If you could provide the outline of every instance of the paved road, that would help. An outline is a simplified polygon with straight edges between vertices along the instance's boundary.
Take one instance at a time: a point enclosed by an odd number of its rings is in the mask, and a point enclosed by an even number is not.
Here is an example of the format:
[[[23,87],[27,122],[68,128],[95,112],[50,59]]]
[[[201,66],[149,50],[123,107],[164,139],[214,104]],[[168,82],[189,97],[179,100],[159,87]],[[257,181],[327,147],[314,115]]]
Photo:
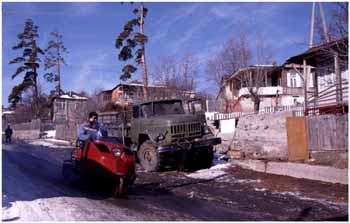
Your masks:
[[[57,220],[207,220],[316,220],[348,216],[347,191],[347,186],[326,184],[312,181],[302,181],[289,178],[261,174],[234,167],[227,169],[225,173],[213,179],[204,179],[192,178],[187,174],[174,171],[159,173],[146,173],[138,170],[138,177],[127,199],[114,199],[100,191],[91,189],[85,186],[73,187],[65,182],[61,175],[61,166],[64,159],[71,151],[67,148],[51,148],[43,146],[35,146],[24,143],[19,143],[11,145],[3,145],[2,153],[3,187],[3,220],[16,220],[23,221],[44,220],[48,221]]]

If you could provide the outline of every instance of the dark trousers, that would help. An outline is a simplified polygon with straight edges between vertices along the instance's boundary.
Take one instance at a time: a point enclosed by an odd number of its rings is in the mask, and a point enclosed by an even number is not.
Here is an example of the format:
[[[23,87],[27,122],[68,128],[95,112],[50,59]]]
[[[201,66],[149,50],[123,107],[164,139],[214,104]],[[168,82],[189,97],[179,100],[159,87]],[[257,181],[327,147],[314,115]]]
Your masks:
[[[11,144],[11,136],[5,136],[5,143],[7,144]]]

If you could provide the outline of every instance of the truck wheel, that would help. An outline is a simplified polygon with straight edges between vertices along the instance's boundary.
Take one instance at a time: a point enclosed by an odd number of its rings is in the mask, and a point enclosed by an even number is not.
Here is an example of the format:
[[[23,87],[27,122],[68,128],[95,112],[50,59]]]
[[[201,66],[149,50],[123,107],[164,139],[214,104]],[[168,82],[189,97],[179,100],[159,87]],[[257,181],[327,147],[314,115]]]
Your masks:
[[[210,168],[212,165],[213,160],[214,156],[214,153],[212,147],[208,147],[210,148],[207,148],[207,150],[203,150],[201,155],[200,156],[199,163],[199,167],[202,168]]]
[[[154,146],[152,142],[148,140],[141,144],[140,148],[138,152],[138,158],[142,167],[148,172],[152,172],[160,170],[159,169],[159,157],[156,150],[156,146]]]

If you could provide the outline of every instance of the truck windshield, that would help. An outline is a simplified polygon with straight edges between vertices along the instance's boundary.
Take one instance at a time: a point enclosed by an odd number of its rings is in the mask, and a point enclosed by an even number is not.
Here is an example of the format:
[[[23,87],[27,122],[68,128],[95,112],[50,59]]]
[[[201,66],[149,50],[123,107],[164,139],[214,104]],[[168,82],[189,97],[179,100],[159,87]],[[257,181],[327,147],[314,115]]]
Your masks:
[[[179,114],[183,114],[185,113],[183,108],[182,105],[181,101],[164,101],[160,102],[155,102],[154,105],[154,114],[157,115],[168,115]]]

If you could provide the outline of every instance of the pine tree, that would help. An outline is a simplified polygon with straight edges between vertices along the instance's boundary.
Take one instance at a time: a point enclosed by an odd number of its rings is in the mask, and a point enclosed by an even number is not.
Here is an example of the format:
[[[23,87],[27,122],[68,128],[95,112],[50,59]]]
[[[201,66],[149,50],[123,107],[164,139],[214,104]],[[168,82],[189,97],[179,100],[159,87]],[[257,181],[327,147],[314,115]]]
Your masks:
[[[30,18],[25,23],[24,29],[22,33],[18,34],[17,38],[21,41],[11,49],[16,50],[23,49],[23,53],[22,56],[17,57],[9,62],[9,64],[14,64],[18,63],[21,64],[17,69],[15,73],[12,75],[12,79],[16,78],[20,73],[25,72],[23,79],[21,83],[13,87],[11,94],[8,96],[8,100],[12,105],[16,105],[21,99],[24,92],[28,89],[33,89],[33,98],[35,113],[36,117],[39,117],[38,89],[37,76],[38,76],[37,71],[39,67],[39,62],[41,62],[39,55],[40,54],[44,55],[44,53],[41,49],[37,44],[38,32],[38,28]]]
[[[144,5],[141,1],[140,5],[140,9],[134,8],[133,13],[138,17],[128,21],[124,26],[124,29],[119,35],[115,42],[116,49],[121,49],[118,56],[119,60],[124,61],[134,58],[134,54],[136,57],[134,62],[138,65],[142,64],[142,73],[144,88],[144,97],[147,98],[148,96],[148,79],[146,62],[145,55],[145,45],[147,41],[147,37],[144,33],[143,28],[144,23],[144,19],[147,15],[148,9],[144,7]],[[137,70],[137,67],[132,64],[128,64],[123,67],[122,72],[120,79],[124,81],[131,78],[131,74]],[[134,32],[134,27],[139,27],[139,32]]]
[[[51,70],[52,72],[45,73],[44,78],[49,82],[57,82],[56,91],[59,96],[63,93],[61,86],[61,64],[66,64],[62,54],[67,54],[69,53],[67,49],[65,47],[62,40],[62,36],[60,33],[56,32],[50,32],[52,39],[48,42],[48,46],[45,50],[46,55],[45,60],[45,70]]]

